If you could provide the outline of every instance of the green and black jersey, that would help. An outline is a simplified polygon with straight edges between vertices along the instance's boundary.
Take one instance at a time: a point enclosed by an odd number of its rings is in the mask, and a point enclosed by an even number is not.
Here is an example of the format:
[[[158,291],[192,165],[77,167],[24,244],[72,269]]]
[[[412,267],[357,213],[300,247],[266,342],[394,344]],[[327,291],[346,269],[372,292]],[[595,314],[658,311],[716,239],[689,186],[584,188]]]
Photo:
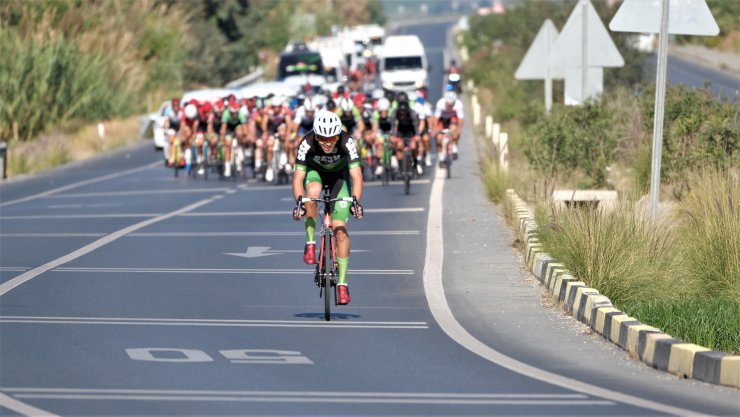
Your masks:
[[[350,134],[343,132],[340,133],[340,138],[332,153],[328,154],[324,152],[319,143],[313,129],[301,138],[298,148],[295,164],[295,169],[304,171],[315,170],[321,172],[338,172],[344,169],[349,169],[360,166],[360,158],[354,141]]]

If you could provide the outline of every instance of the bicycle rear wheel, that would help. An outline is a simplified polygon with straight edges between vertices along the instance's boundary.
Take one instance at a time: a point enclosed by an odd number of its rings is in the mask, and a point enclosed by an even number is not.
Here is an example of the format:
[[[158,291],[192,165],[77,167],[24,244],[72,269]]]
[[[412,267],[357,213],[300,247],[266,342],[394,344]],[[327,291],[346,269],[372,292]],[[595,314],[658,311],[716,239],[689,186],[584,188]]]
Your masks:
[[[323,239],[323,254],[324,274],[323,278],[324,290],[325,318],[326,321],[330,321],[331,298],[332,288],[332,273],[334,268],[331,247],[331,236],[327,233]]]
[[[407,151],[404,155],[403,161],[404,183],[404,189],[405,195],[410,195],[410,182],[412,174],[411,171],[412,167],[412,163],[410,155]]]

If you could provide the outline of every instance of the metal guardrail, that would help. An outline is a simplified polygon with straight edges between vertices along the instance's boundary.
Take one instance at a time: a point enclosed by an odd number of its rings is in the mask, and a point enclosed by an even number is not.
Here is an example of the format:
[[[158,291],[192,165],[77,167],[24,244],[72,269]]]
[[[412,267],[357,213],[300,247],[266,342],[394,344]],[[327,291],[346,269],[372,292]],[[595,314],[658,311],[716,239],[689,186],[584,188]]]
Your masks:
[[[236,88],[243,87],[262,80],[264,76],[264,71],[261,67],[251,73],[244,76],[238,79],[229,82],[225,84],[225,88]]]

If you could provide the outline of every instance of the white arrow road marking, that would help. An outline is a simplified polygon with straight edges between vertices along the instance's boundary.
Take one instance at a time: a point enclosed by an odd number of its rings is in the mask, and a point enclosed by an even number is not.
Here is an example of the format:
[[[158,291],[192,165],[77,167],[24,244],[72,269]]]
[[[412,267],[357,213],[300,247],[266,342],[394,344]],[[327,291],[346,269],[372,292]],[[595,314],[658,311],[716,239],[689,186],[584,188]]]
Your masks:
[[[282,253],[279,251],[274,251],[268,252],[271,247],[255,247],[251,246],[247,248],[246,253],[224,253],[225,255],[238,256],[238,257],[251,258],[263,257],[267,256],[276,255]]]
[[[243,253],[225,253],[223,254],[228,255],[246,258],[253,258],[262,257],[286,253],[300,253],[304,250],[270,250],[270,247],[263,247],[251,246]],[[368,250],[352,249],[351,252],[368,252]]]

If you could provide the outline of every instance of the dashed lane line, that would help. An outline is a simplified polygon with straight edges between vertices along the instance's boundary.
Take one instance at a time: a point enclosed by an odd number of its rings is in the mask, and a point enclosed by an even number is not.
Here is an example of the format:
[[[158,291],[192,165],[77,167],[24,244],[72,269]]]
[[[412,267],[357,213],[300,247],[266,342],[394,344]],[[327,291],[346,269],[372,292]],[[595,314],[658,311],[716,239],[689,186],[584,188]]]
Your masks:
[[[127,267],[123,268],[103,267],[60,267],[50,270],[54,272],[121,273],[131,274],[134,273],[159,273],[182,274],[276,274],[287,274],[291,275],[302,274],[311,274],[315,270],[313,269],[248,269],[198,268],[145,268]],[[379,270],[351,269],[347,272],[356,275],[414,275],[414,270]],[[300,278],[306,278],[301,275]]]
[[[577,406],[614,405],[612,401],[599,400],[576,394],[530,394],[508,393],[469,393],[415,392],[404,393],[394,392],[290,391],[242,391],[220,390],[92,389],[38,388],[20,388],[10,387],[0,389],[18,398],[70,400],[118,400],[141,401],[201,401],[224,402],[267,402],[389,404],[444,405],[499,405],[522,406]]]
[[[83,186],[116,178],[149,169],[161,165],[161,161],[158,161],[153,163],[136,168],[107,175],[88,180],[78,182],[44,192],[21,198],[1,203],[0,202],[0,207],[5,207],[11,205],[29,201],[44,197],[53,196],[56,194]]]
[[[394,322],[372,321],[334,321],[329,323],[315,320],[233,320],[199,319],[142,318],[92,317],[4,316],[0,316],[0,323],[27,324],[89,325],[117,325],[140,326],[169,326],[214,327],[258,327],[281,328],[334,328],[357,329],[428,329],[428,324],[424,322]]]
[[[102,214],[60,214],[38,215],[20,215],[0,216],[0,220],[36,220],[51,219],[110,218],[142,218],[160,216],[164,213],[104,213]],[[279,210],[275,211],[247,211],[225,212],[196,212],[179,214],[175,217],[216,217],[239,216],[286,216],[286,210]],[[368,208],[363,211],[367,214],[410,213],[418,213],[426,211],[421,207],[411,207],[407,208]],[[213,198],[218,199],[219,195]]]
[[[166,214],[149,219],[111,233],[73,252],[35,268],[5,282],[0,285],[0,296],[6,295],[6,293],[43,273],[80,257],[112,242],[117,240],[126,235],[140,229],[175,216],[198,208],[214,201],[212,197],[208,199],[202,200]]]

